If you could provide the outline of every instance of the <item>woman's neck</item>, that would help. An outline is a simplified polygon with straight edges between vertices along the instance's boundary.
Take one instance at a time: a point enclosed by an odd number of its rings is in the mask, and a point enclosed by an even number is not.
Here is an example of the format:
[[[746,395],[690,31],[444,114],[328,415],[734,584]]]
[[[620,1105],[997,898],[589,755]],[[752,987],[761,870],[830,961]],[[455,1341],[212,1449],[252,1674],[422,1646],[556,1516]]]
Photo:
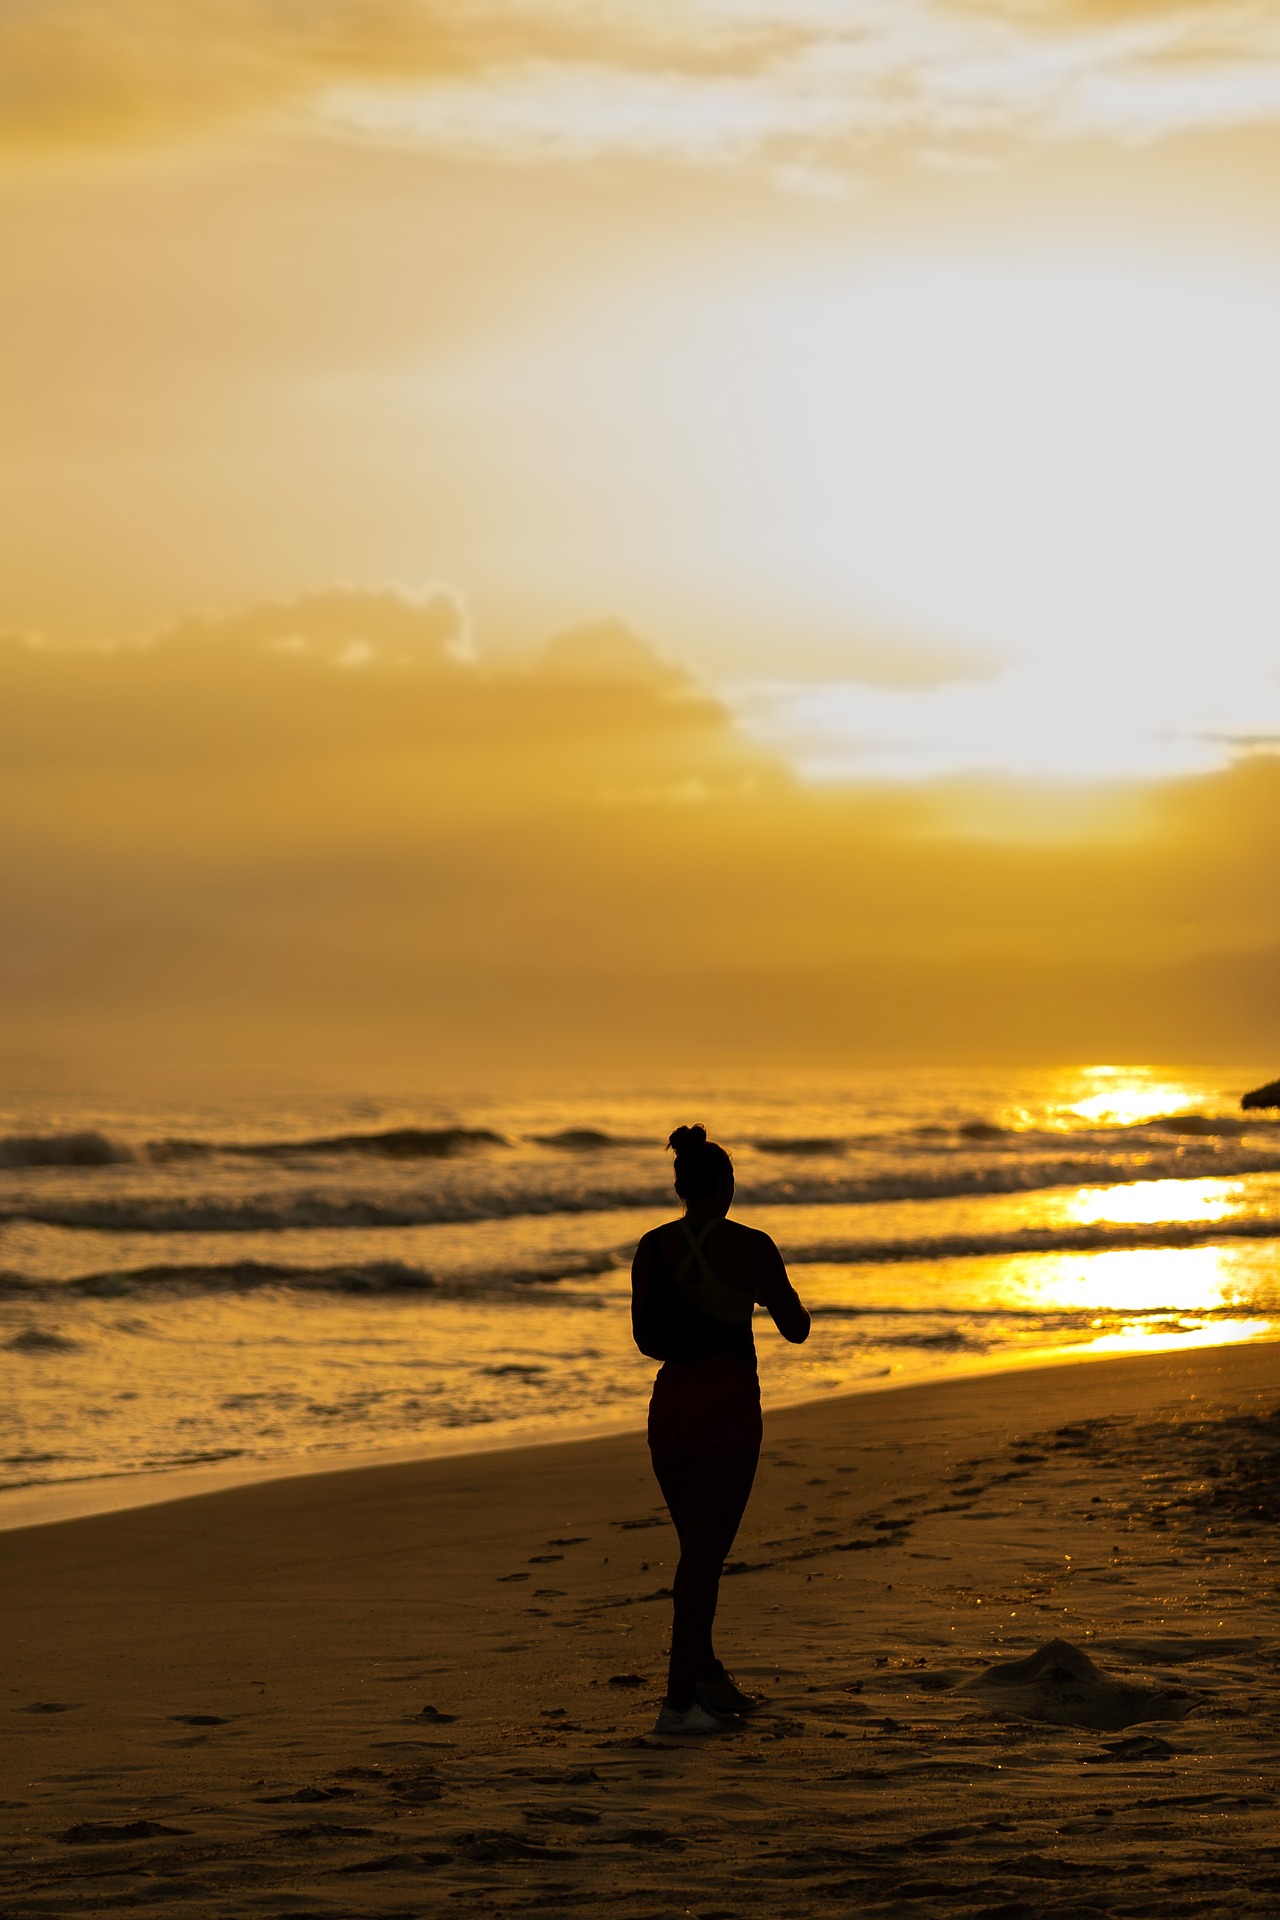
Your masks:
[[[727,1208],[710,1203],[691,1203],[686,1206],[685,1217],[692,1225],[702,1226],[726,1218]]]

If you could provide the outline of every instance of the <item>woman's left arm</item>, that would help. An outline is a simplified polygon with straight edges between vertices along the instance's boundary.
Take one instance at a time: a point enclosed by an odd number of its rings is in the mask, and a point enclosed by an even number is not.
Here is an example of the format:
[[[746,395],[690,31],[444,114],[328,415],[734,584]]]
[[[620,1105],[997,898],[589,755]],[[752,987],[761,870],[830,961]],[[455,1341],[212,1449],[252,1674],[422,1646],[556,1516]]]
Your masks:
[[[755,1297],[769,1312],[778,1330],[787,1341],[793,1344],[801,1344],[808,1339],[811,1326],[810,1316],[791,1283],[785,1265],[776,1246],[767,1235],[761,1233],[757,1236],[764,1246],[759,1249],[761,1271]]]

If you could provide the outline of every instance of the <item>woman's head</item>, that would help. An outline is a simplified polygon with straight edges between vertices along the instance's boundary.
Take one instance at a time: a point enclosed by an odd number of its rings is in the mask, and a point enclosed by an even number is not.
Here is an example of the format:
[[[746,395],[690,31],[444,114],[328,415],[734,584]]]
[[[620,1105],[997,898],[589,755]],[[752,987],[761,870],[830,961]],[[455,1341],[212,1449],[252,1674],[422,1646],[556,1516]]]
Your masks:
[[[687,1203],[723,1199],[726,1206],[732,1198],[734,1179],[731,1157],[723,1147],[708,1140],[704,1126],[678,1126],[669,1137],[668,1146],[675,1154],[674,1181],[676,1192]]]

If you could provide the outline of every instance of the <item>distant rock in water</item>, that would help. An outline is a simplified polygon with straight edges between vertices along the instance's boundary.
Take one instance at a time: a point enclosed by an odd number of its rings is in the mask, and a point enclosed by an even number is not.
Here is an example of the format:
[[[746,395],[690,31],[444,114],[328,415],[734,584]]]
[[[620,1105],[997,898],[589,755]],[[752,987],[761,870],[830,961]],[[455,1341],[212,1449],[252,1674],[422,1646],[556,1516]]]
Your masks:
[[[300,1153],[359,1153],[395,1159],[441,1158],[452,1157],[476,1147],[492,1146],[505,1147],[510,1144],[504,1136],[485,1128],[448,1127],[433,1129],[411,1128],[390,1129],[375,1133],[353,1133],[288,1142],[264,1142],[230,1148],[231,1152],[258,1157],[274,1158]]]
[[[1230,1118],[1214,1117],[1196,1113],[1160,1117],[1138,1125],[1148,1130],[1189,1137],[1215,1137],[1228,1138],[1237,1137],[1247,1129],[1247,1123]]]
[[[1239,1105],[1245,1110],[1275,1108],[1280,1108],[1280,1079],[1245,1093]]]
[[[986,1121],[978,1120],[961,1124],[955,1130],[961,1137],[973,1140],[992,1140],[1003,1138],[1007,1131],[1003,1126]]]

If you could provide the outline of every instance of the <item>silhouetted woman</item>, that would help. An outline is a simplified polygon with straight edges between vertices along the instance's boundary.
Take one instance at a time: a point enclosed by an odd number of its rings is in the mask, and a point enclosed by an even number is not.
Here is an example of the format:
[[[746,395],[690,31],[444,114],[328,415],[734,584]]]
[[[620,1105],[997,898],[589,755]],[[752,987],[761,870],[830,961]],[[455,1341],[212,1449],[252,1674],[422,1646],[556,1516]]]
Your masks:
[[[673,1588],[673,1623],[667,1695],[654,1732],[675,1734],[721,1732],[729,1715],[751,1711],[757,1703],[738,1689],[714,1653],[712,1635],[720,1576],[749,1498],[762,1439],[760,1395],[752,1327],[753,1305],[763,1304],[786,1340],[799,1344],[810,1334],[810,1317],[791,1285],[782,1259],[770,1236],[725,1219],[735,1191],[730,1155],[696,1126],[676,1128],[668,1144],[675,1153],[675,1190],[685,1204],[685,1215],[642,1236],[633,1262],[632,1324],[637,1347],[663,1364],[656,1378],[649,1412],[648,1439],[654,1470],[680,1539],[680,1557]]]

